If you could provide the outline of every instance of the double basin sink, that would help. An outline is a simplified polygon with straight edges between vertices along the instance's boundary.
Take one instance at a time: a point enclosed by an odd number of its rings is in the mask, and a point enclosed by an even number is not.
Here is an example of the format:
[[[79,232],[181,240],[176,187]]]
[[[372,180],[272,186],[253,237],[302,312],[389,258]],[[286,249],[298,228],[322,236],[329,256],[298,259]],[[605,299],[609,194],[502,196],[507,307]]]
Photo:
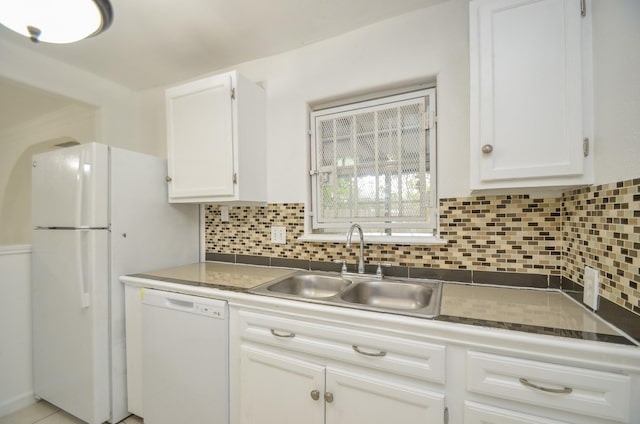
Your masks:
[[[251,293],[304,301],[376,311],[431,318],[439,314],[442,287],[439,281],[424,281],[379,279],[374,276],[363,274],[353,274],[345,275],[329,273],[321,273],[300,271],[278,280],[269,282],[250,290]]]

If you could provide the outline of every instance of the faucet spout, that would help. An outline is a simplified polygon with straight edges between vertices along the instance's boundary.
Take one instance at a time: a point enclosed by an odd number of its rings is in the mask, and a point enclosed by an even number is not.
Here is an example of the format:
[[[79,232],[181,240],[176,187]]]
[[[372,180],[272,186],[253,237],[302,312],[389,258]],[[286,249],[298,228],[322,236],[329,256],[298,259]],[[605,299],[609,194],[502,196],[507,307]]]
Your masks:
[[[351,248],[351,241],[354,229],[358,230],[360,241],[360,252],[358,266],[358,273],[363,275],[364,271],[364,238],[363,231],[360,225],[356,223],[352,224],[347,233],[347,239],[345,247],[347,248]]]

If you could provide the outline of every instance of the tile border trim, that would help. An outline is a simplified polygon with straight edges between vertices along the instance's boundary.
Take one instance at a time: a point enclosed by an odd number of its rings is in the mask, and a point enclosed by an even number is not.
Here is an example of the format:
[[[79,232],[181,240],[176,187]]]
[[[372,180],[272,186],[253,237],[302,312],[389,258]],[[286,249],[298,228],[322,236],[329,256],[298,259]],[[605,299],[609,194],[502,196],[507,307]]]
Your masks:
[[[428,279],[433,279],[466,283],[519,287],[544,288],[560,288],[561,283],[560,276],[543,274],[468,270],[464,269],[451,269],[401,266],[391,266],[383,270],[385,275],[390,277]],[[278,267],[292,268],[313,271],[340,272],[341,265],[331,262],[317,261],[276,257],[221,253],[206,253],[206,261]],[[367,264],[364,271],[369,274],[375,274],[377,266],[372,264]],[[356,272],[355,264],[347,263],[348,272]]]

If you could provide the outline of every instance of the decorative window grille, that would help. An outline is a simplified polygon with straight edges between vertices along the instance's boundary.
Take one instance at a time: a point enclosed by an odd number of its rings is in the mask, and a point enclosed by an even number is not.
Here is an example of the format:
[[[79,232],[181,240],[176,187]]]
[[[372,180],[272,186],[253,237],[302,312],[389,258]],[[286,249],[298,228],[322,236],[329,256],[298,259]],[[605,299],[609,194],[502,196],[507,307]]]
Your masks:
[[[435,159],[435,88],[311,112],[312,137],[311,162],[313,231],[317,233],[342,231],[354,222],[360,223],[368,233],[387,235],[419,233],[432,233],[437,227],[437,209]]]

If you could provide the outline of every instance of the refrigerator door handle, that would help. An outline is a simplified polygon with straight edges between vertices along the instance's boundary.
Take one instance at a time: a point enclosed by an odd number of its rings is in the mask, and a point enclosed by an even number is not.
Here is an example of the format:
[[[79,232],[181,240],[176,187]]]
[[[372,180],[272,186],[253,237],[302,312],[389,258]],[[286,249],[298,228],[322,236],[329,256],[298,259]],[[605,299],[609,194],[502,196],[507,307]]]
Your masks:
[[[84,175],[85,169],[85,150],[80,150],[77,175],[76,209],[76,227],[82,227],[84,220],[83,221],[84,198],[84,191],[85,179]]]
[[[78,282],[80,295],[80,304],[82,309],[88,308],[91,304],[90,299],[90,293],[89,293],[85,267],[87,259],[86,254],[87,250],[86,239],[87,232],[83,230],[76,230],[76,249],[77,267],[76,269]]]

